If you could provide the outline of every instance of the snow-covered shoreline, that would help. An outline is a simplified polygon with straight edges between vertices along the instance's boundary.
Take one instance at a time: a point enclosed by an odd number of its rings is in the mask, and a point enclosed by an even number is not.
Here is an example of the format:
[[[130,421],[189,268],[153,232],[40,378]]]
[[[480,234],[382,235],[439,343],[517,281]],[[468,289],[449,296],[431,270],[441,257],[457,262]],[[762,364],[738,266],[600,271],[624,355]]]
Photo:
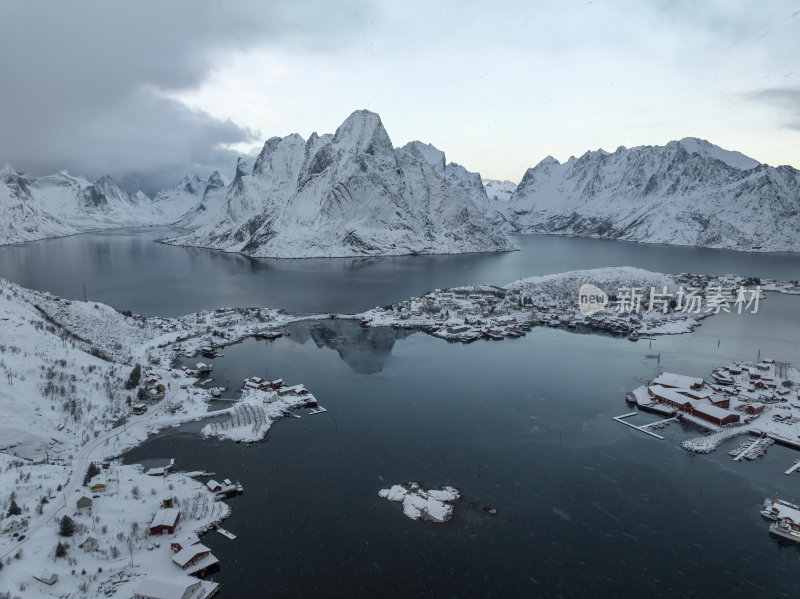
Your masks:
[[[173,367],[178,347],[183,355],[195,355],[208,344],[225,345],[256,335],[263,335],[309,316],[290,315],[263,309],[217,310],[173,318],[147,318],[124,314],[104,304],[70,301],[0,280],[0,367],[5,385],[0,386],[0,405],[7,416],[0,423],[0,438],[5,444],[0,454],[6,488],[14,489],[21,516],[0,519],[0,559],[4,559],[3,586],[33,597],[49,597],[72,593],[90,598],[111,589],[130,595],[143,574],[181,575],[180,568],[171,563],[168,536],[159,548],[144,532],[163,498],[160,489],[166,488],[182,512],[176,535],[201,534],[229,515],[229,508],[200,484],[181,472],[154,479],[135,466],[114,464],[89,483],[106,485],[99,492],[81,484],[88,464],[106,462],[143,442],[157,430],[218,415],[207,411],[212,392],[196,385],[198,372]],[[65,557],[55,557],[57,521],[69,514],[80,531],[93,530],[98,548],[87,553],[77,546],[77,539],[60,539],[68,545]],[[286,414],[301,399],[287,397],[269,404],[270,423]],[[60,578],[51,587],[32,577],[46,568]],[[77,508],[76,500],[85,495],[92,504],[92,519]],[[135,364],[140,365],[140,380],[126,388]],[[4,517],[9,511],[11,495],[0,498]],[[33,486],[21,481],[38,480]],[[144,407],[132,412],[132,405]]]

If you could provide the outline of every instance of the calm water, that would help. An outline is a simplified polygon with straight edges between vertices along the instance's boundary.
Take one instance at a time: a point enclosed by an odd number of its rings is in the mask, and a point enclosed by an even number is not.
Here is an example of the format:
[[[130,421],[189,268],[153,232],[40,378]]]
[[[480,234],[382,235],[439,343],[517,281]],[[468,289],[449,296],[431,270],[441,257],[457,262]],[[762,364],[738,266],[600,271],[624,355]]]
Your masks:
[[[504,284],[525,276],[607,266],[630,265],[667,273],[687,271],[704,274],[736,274],[783,279],[800,278],[800,254],[750,254],[741,252],[549,236],[520,236],[513,238],[520,251],[496,254],[372,258],[291,260],[257,259],[204,249],[179,248],[151,242],[172,234],[168,229],[105,231],[14,246],[0,247],[0,275],[28,287],[46,290],[70,299],[82,299],[85,285],[88,298],[147,315],[178,315],[203,309],[242,306],[278,307],[297,312],[357,312],[425,293],[433,289],[472,283]]]
[[[245,494],[232,500],[233,514],[224,526],[239,536],[234,542],[214,533],[203,537],[223,563],[214,580],[224,583],[221,598],[278,597],[588,597],[796,596],[800,551],[772,541],[758,511],[764,496],[776,492],[800,498],[800,478],[782,475],[798,454],[775,445],[757,462],[736,464],[726,453],[735,440],[709,456],[693,456],[678,448],[679,440],[700,432],[671,425],[660,442],[610,420],[628,410],[623,394],[665,368],[698,376],[732,360],[763,355],[800,364],[800,298],[770,295],[757,315],[724,315],[707,320],[694,334],[638,341],[536,328],[523,339],[462,345],[388,329],[362,329],[351,322],[326,320],[292,326],[292,335],[272,342],[249,340],[225,350],[225,357],[214,360],[216,382],[235,389],[246,375],[265,375],[306,384],[329,412],[278,422],[265,442],[249,446],[198,438],[196,424],[158,435],[125,457],[130,463],[175,457],[181,469],[206,468],[244,483]],[[177,314],[220,305],[266,305],[298,311],[322,310],[353,311],[402,299],[433,288],[469,282],[506,282],[524,275],[626,263],[667,272],[737,273],[785,279],[798,277],[800,258],[550,237],[519,237],[520,253],[365,260],[257,260],[207,251],[168,247],[150,242],[165,231],[131,231],[81,236],[0,249],[0,274],[26,285],[81,298],[85,279],[89,297],[148,314]],[[412,479],[429,486],[454,485],[465,493],[453,522],[438,525],[409,521],[398,505],[377,498],[379,488]],[[482,506],[498,507],[498,516],[487,515]]]
[[[290,337],[271,342],[250,340],[228,348],[215,364],[216,383],[235,387],[246,375],[266,375],[306,384],[329,411],[322,415],[283,420],[276,425],[265,442],[247,446],[198,438],[193,432],[167,432],[126,455],[128,462],[177,457],[181,469],[208,468],[245,484],[245,494],[231,501],[234,512],[224,526],[240,537],[232,542],[213,532],[204,538],[224,564],[214,579],[224,584],[221,597],[349,597],[714,596],[724,587],[731,596],[796,596],[800,550],[778,546],[757,512],[765,494],[800,495],[797,480],[781,474],[798,454],[775,445],[756,463],[735,464],[726,453],[735,440],[711,456],[693,456],[678,448],[679,440],[700,432],[672,424],[661,442],[613,422],[611,417],[628,411],[623,392],[657,374],[659,366],[699,375],[741,355],[738,336],[798,314],[798,298],[770,297],[769,308],[749,320],[731,315],[708,321],[694,334],[633,343],[622,339],[537,328],[523,339],[497,343],[449,344],[420,333],[395,339],[393,330],[363,330],[351,322],[324,321],[294,325]],[[414,522],[402,517],[400,506],[377,498],[380,487],[413,479],[432,486],[451,484],[465,492],[455,520],[443,526]],[[762,352],[800,362],[795,332],[777,328],[775,337],[757,339]],[[497,507],[501,514],[490,517],[481,507]]]

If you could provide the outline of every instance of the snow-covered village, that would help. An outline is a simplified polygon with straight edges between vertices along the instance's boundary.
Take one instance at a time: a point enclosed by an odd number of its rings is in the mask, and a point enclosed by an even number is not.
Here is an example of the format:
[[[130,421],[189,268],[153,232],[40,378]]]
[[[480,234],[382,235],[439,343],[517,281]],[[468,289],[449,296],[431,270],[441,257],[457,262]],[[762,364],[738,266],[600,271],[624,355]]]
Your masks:
[[[796,597],[800,539],[800,176],[796,61],[800,15],[794,2],[558,2],[277,2],[193,0],[43,3],[2,0],[0,120],[0,599],[517,598],[689,597]]]

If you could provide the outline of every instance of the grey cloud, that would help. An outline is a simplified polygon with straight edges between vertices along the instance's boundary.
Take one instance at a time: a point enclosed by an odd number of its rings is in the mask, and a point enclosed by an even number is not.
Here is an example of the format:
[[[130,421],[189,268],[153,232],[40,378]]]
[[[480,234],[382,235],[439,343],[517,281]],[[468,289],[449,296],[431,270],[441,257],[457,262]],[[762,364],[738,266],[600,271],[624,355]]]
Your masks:
[[[784,122],[783,126],[788,129],[800,130],[800,88],[768,88],[744,94],[746,99],[772,105],[778,108],[787,120]]]
[[[242,126],[218,120],[203,112],[193,111],[158,92],[186,90],[202,84],[214,66],[222,64],[231,52],[278,45],[302,52],[330,52],[345,44],[370,20],[370,12],[357,0],[333,3],[322,0],[302,3],[207,0],[112,2],[101,0],[42,3],[12,0],[3,4],[3,33],[0,37],[0,83],[0,160],[37,176],[65,168],[93,178],[107,172],[127,185],[141,187],[150,192],[192,171],[207,172],[214,168],[234,169],[235,157],[219,145],[255,140],[255,133]]]

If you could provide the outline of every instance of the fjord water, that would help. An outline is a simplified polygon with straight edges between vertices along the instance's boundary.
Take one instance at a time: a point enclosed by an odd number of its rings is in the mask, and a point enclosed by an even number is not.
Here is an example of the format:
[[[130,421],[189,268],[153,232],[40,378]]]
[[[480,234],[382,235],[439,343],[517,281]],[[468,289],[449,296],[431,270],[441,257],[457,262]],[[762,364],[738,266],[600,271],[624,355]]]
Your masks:
[[[785,496],[799,495],[797,480],[782,475],[797,453],[775,445],[757,463],[734,463],[726,453],[736,440],[709,456],[694,456],[679,448],[679,441],[702,432],[674,424],[661,432],[667,439],[659,441],[614,422],[610,417],[628,412],[623,393],[666,368],[702,376],[716,365],[747,356],[736,336],[773,324],[773,334],[757,340],[762,352],[799,362],[794,332],[778,324],[798,309],[798,298],[771,296],[762,313],[751,317],[728,315],[707,321],[695,334],[661,338],[652,343],[538,328],[519,340],[453,345],[421,333],[408,334],[390,329],[363,329],[352,321],[326,320],[292,325],[291,336],[274,341],[251,340],[226,348],[224,357],[214,360],[214,382],[236,391],[245,375],[282,377],[289,383],[305,383],[329,412],[277,422],[265,442],[247,445],[198,438],[198,425],[166,431],[125,456],[127,462],[161,463],[174,456],[181,469],[207,469],[242,482],[246,493],[230,501],[234,513],[223,525],[239,536],[233,542],[213,532],[203,538],[223,563],[214,580],[223,583],[222,597],[526,597],[715,596],[722,584],[730,596],[794,596],[798,549],[781,547],[767,534],[767,522],[757,514],[764,496],[779,491]],[[446,484],[458,487],[465,495],[452,522],[441,525],[410,521],[402,515],[400,505],[378,498],[379,488],[412,480],[434,487]],[[488,515],[483,506],[499,508],[499,515]],[[655,419],[641,414],[639,423]]]
[[[248,445],[199,438],[199,423],[164,431],[125,456],[127,462],[161,463],[172,456],[182,470],[205,468],[242,482],[246,493],[230,501],[234,513],[223,525],[239,536],[233,542],[213,532],[203,538],[223,563],[214,579],[224,584],[219,597],[347,597],[685,596],[796,596],[798,549],[775,543],[758,511],[764,496],[776,493],[800,499],[800,477],[782,475],[799,454],[775,445],[755,463],[734,463],[726,452],[737,440],[704,457],[680,450],[678,442],[701,431],[672,424],[661,442],[610,420],[629,411],[623,394],[664,369],[705,377],[715,366],[760,355],[800,364],[800,298],[770,294],[756,315],[725,314],[708,319],[692,334],[629,342],[625,339],[540,328],[517,340],[453,345],[421,333],[359,327],[356,322],[328,319],[292,325],[291,336],[269,342],[250,339],[229,348],[214,363],[214,382],[230,389],[226,396],[235,398],[243,377],[257,375],[305,384],[329,412],[276,423],[265,442]],[[298,311],[329,310],[348,312],[403,299],[430,289],[468,282],[505,282],[530,274],[623,264],[670,272],[736,273],[784,279],[797,279],[800,257],[728,252],[551,237],[517,238],[522,251],[511,254],[347,260],[271,261],[153,244],[165,231],[131,231],[80,236],[0,249],[0,274],[25,285],[79,298],[86,278],[88,297],[147,314],[179,314],[220,305],[263,305]],[[432,488],[450,483],[465,494],[453,521],[442,526],[404,519],[399,505],[378,498],[378,489],[415,479]],[[491,517],[482,507],[498,507],[499,514]]]
[[[0,248],[0,275],[30,288],[46,290],[69,299],[83,299],[85,286],[87,298],[146,315],[173,316],[217,307],[256,306],[281,308],[295,312],[324,312],[353,313],[416,296],[437,288],[479,283],[502,284],[527,276],[598,267],[628,265],[664,273],[736,274],[786,280],[800,277],[800,256],[793,254],[762,254],[698,248],[550,236],[517,236],[512,239],[521,251],[487,254],[329,259],[255,259],[236,254],[196,248],[178,248],[152,242],[176,234],[170,229],[136,229],[93,233]]]

